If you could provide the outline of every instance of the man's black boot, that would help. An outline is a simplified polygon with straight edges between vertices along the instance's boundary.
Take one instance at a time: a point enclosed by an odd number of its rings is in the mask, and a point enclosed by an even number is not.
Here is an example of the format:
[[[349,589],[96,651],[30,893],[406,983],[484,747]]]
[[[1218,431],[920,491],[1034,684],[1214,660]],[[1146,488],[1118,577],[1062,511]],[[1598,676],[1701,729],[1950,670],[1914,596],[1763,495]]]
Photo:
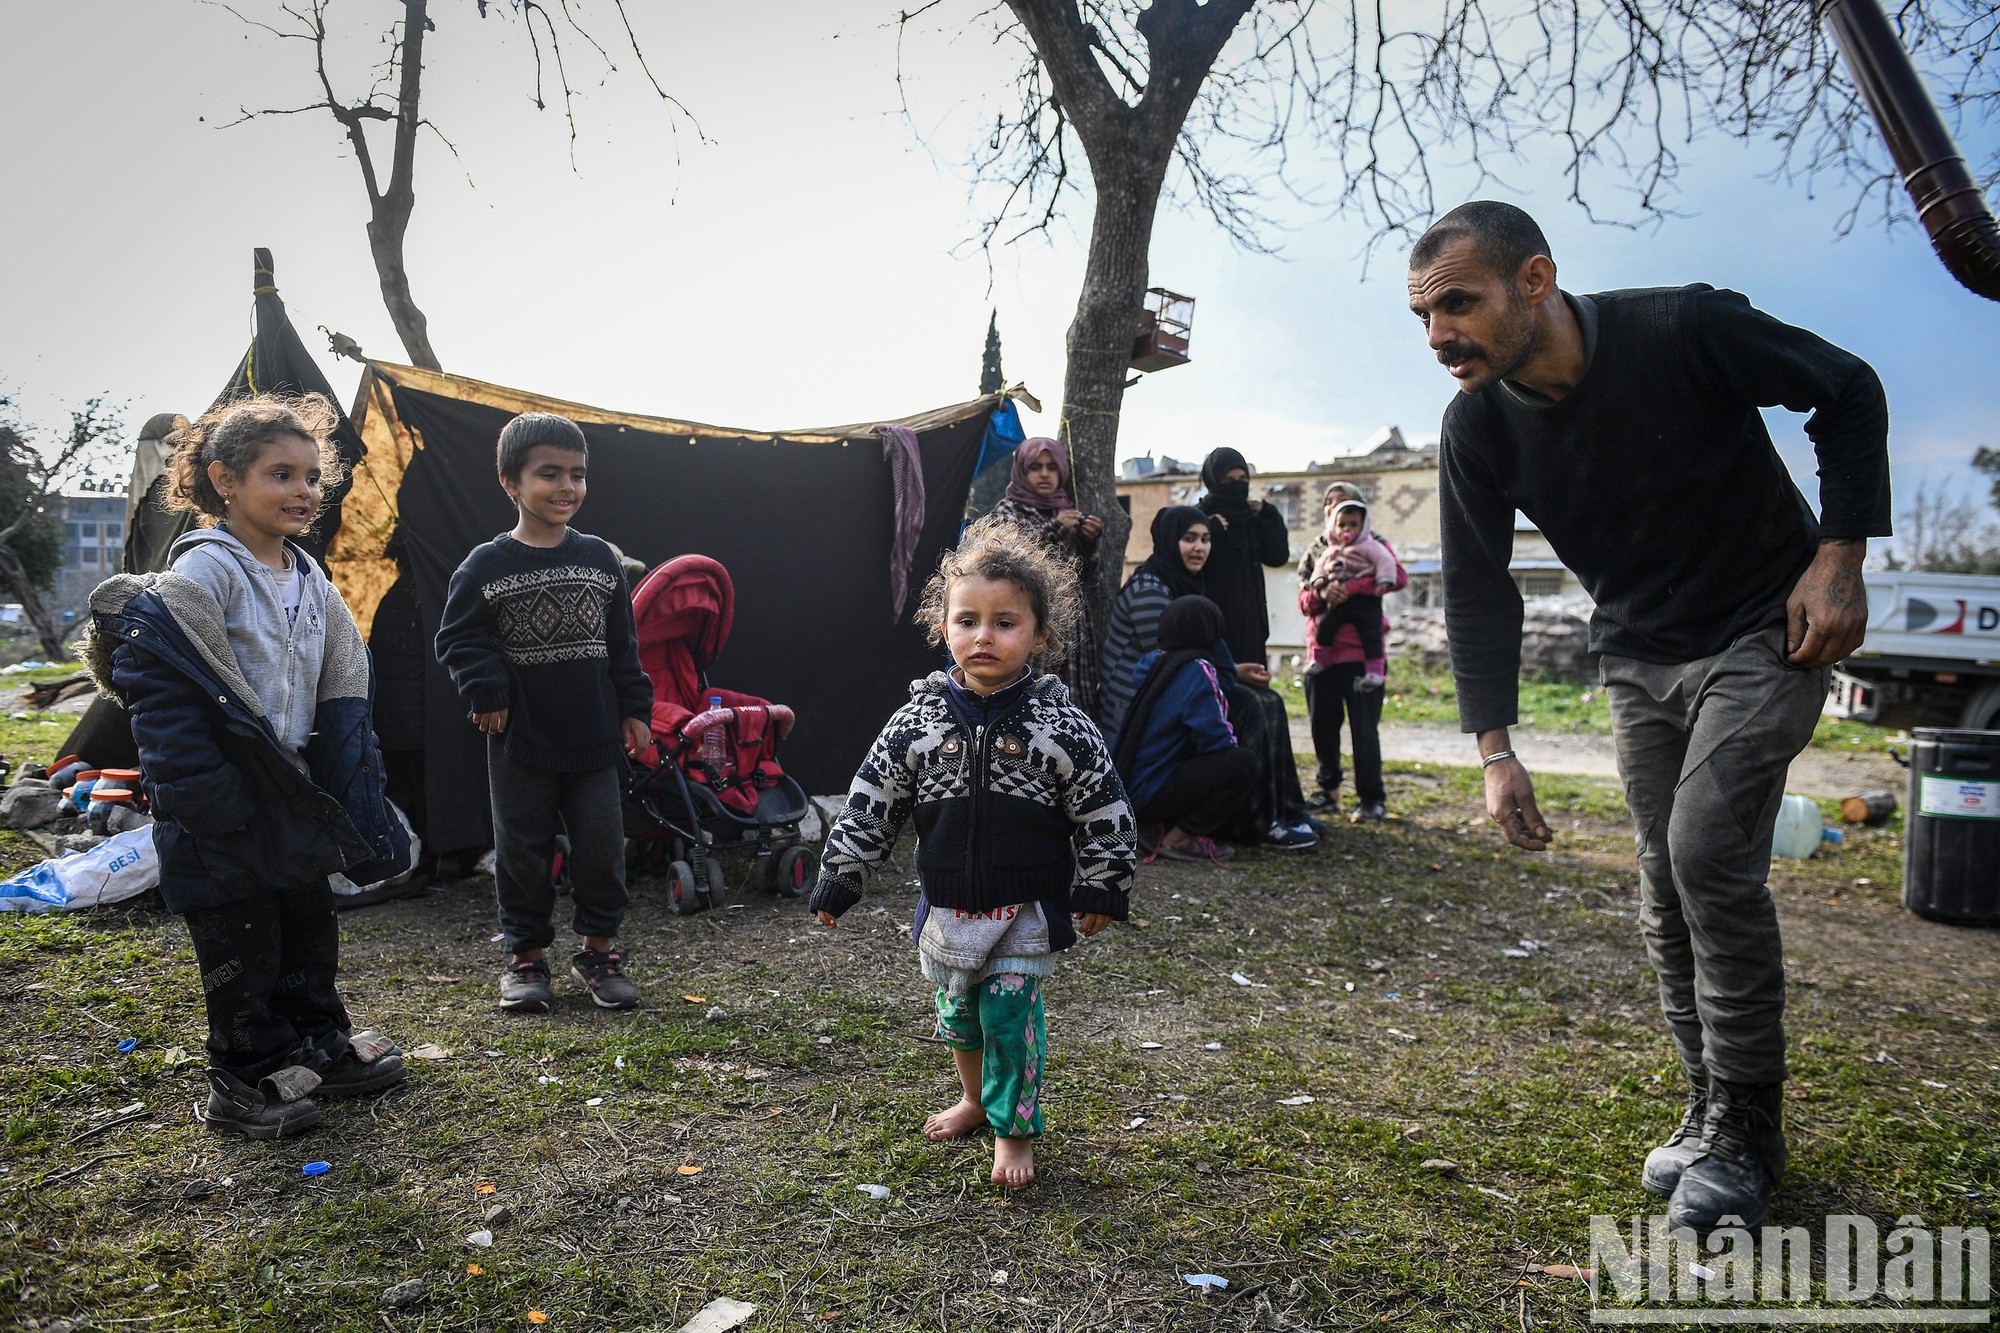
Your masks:
[[[1668,1205],[1668,1225],[1705,1234],[1715,1229],[1725,1217],[1737,1218],[1736,1225],[1758,1227],[1765,1219],[1785,1166],[1786,1149],[1782,1126],[1782,1084],[1746,1085],[1717,1080],[1711,1080],[1710,1097],[1699,1154],[1684,1170]]]
[[[1687,1166],[1698,1156],[1704,1131],[1708,1104],[1709,1079],[1705,1071],[1688,1071],[1689,1090],[1683,1116],[1678,1126],[1663,1145],[1652,1150],[1645,1160],[1642,1172],[1642,1186],[1649,1191],[1664,1195],[1672,1194]]]

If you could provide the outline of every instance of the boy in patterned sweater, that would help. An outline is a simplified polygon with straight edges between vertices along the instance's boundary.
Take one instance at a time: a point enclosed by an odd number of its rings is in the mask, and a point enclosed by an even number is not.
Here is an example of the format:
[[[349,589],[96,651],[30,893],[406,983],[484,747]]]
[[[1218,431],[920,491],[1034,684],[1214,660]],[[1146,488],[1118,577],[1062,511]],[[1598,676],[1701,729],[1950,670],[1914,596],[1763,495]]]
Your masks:
[[[573,925],[584,946],[572,958],[571,972],[601,1008],[634,1008],[638,993],[611,944],[627,904],[622,813],[623,759],[650,741],[651,682],[640,665],[630,593],[619,559],[607,542],[569,527],[586,494],[587,444],[579,426],[558,414],[526,413],[511,420],[498,437],[498,478],[519,511],[517,526],[471,552],[452,578],[435,648],[467,705],[472,722],[487,737],[499,916],[510,960],[499,981],[502,1009],[542,1013],[551,1007],[551,971],[544,952],[554,941],[552,868],[559,825],[569,835]]]

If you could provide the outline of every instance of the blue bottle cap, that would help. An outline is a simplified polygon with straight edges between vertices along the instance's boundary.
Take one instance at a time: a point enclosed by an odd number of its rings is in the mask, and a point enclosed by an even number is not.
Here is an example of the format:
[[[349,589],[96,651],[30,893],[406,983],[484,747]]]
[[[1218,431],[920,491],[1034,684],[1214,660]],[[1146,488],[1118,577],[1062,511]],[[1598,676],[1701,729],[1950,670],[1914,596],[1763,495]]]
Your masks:
[[[137,1037],[128,1037],[119,1042],[116,1049],[121,1054],[128,1054],[135,1050],[139,1043]]]
[[[330,1163],[322,1160],[305,1163],[301,1172],[308,1177],[326,1174],[331,1168]]]

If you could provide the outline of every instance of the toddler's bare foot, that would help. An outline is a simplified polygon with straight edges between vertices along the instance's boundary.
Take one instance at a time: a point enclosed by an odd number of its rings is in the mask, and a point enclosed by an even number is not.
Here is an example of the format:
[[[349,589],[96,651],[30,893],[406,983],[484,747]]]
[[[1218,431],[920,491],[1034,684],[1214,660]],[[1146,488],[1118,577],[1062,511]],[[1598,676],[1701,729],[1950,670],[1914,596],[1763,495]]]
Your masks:
[[[952,1106],[928,1116],[923,1126],[924,1135],[935,1142],[964,1137],[985,1123],[986,1117],[984,1109],[979,1103],[962,1098]]]
[[[995,1162],[991,1177],[993,1183],[1010,1188],[1019,1188],[1033,1182],[1035,1175],[1033,1140],[1027,1137],[995,1136]]]

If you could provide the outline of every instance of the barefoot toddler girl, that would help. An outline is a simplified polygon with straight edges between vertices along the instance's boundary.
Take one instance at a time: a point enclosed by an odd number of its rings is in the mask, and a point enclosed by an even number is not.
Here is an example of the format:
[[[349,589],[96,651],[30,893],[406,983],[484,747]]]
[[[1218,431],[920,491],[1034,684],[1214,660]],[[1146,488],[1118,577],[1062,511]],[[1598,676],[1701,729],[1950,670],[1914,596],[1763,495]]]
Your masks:
[[[1035,676],[1028,662],[1048,646],[1066,644],[1078,593],[1065,568],[1039,545],[1002,522],[981,521],[944,557],[926,589],[919,617],[949,650],[955,667],[912,684],[911,701],[893,714],[856,774],[845,809],[831,830],[811,906],[827,927],[860,899],[862,882],[886,860],[904,823],[914,816],[918,833],[916,861],[923,889],[913,929],[923,973],[937,985],[938,1033],[952,1049],[963,1096],[925,1121],[926,1136],[943,1141],[989,1126],[996,1136],[993,1182],[1015,1188],[1034,1178],[1032,1139],[1044,1130],[1039,1100],[1047,1045],[1042,991],[1057,952],[1125,917],[1136,842],[1132,812],[1101,735],[1054,676]]]

